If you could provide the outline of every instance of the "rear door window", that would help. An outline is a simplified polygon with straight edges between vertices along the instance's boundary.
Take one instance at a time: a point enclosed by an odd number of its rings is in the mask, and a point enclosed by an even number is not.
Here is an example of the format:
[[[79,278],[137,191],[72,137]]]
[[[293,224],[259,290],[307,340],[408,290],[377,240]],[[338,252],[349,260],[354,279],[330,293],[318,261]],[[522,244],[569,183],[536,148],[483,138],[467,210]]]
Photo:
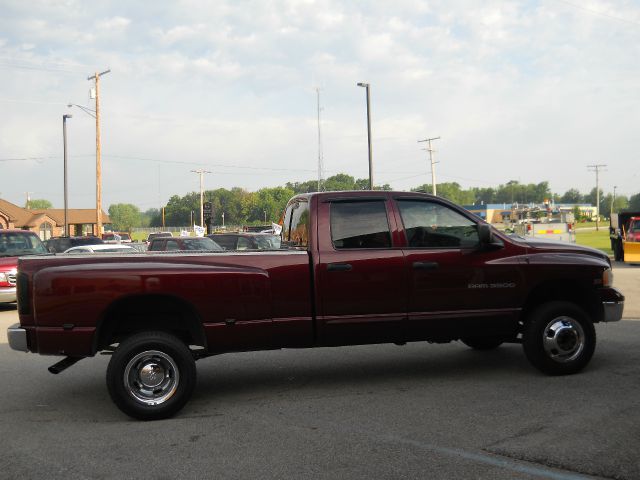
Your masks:
[[[334,248],[341,249],[386,248],[391,248],[391,235],[384,201],[355,201],[351,202],[332,202],[330,211],[331,237]]]

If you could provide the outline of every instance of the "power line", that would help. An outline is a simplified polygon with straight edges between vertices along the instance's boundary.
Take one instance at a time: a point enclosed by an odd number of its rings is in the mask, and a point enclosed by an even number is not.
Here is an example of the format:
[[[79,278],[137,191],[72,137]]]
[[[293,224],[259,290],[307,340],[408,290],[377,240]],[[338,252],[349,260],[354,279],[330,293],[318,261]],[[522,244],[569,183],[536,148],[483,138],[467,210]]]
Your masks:
[[[75,71],[67,70],[56,68],[51,68],[43,66],[36,66],[16,64],[3,62],[0,62],[0,68],[12,68],[28,70],[43,71],[58,73],[72,74],[75,75],[80,73],[80,71]]]
[[[637,26],[640,26],[640,22],[635,22],[635,21],[611,15],[606,13],[591,9],[585,7],[565,0],[555,0],[558,2],[565,4],[592,14],[614,20]]]

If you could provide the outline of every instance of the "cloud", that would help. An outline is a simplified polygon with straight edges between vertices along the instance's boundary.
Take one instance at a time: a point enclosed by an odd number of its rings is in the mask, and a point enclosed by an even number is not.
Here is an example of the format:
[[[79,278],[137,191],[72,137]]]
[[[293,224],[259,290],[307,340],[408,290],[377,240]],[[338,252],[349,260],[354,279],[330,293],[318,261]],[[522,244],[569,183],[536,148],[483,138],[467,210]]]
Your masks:
[[[561,2],[460,2],[399,0],[362,5],[331,0],[291,1],[202,2],[186,0],[155,6],[132,3],[43,2],[36,8],[17,3],[7,6],[0,21],[0,101],[4,114],[0,119],[0,156],[61,155],[60,118],[67,102],[86,104],[87,76],[97,69],[112,69],[102,82],[103,147],[106,157],[105,202],[158,203],[172,195],[195,190],[195,184],[185,165],[162,163],[174,160],[221,164],[207,188],[236,185],[251,189],[313,178],[317,157],[316,86],[321,87],[323,143],[327,173],[342,171],[358,177],[367,176],[366,119],[364,91],[354,85],[359,81],[371,82],[375,168],[381,181],[409,177],[391,185],[405,189],[425,182],[425,157],[416,141],[427,136],[442,136],[437,146],[442,180],[457,179],[464,187],[510,181],[549,181],[558,193],[574,187],[589,192],[593,179],[583,166],[596,161],[612,164],[602,183],[618,184],[618,193],[638,193],[633,177],[615,164],[636,165],[634,147],[640,107],[637,92],[639,38],[633,22],[640,22],[640,8],[630,3],[591,1],[577,8]],[[20,198],[25,190],[53,191],[51,200],[60,205],[60,193],[45,183],[59,173],[56,159],[37,164],[1,164],[0,192]],[[78,111],[69,125],[74,155],[82,155],[74,165],[77,185],[92,185],[93,120]],[[77,199],[91,208],[91,188],[85,187]],[[26,185],[21,168],[40,172]],[[126,161],[115,156],[151,159]],[[260,165],[288,170],[259,170]],[[147,182],[137,189],[134,181]]]
[[[127,28],[130,24],[131,20],[127,18],[117,16],[108,19],[102,20],[97,22],[96,27],[102,30],[113,31],[121,31]]]

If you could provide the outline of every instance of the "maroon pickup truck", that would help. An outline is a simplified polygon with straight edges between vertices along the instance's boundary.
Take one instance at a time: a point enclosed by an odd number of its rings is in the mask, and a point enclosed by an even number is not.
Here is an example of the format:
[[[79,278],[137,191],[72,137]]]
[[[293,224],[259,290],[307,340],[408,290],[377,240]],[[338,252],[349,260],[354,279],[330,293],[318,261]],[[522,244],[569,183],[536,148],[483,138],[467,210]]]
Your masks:
[[[609,257],[594,249],[504,235],[467,211],[440,198],[414,193],[363,191],[298,195],[289,202],[283,218],[283,249],[239,252],[146,253],[123,256],[66,256],[21,258],[17,276],[19,323],[7,329],[12,349],[67,357],[49,368],[55,374],[83,358],[102,353],[112,354],[107,371],[107,388],[114,402],[125,413],[140,420],[170,417],[184,406],[196,386],[195,360],[225,352],[364,344],[461,341],[475,349],[490,350],[505,342],[520,343],[532,365],[552,376],[579,372],[590,361],[596,345],[595,323],[621,320],[625,297],[613,287]]]

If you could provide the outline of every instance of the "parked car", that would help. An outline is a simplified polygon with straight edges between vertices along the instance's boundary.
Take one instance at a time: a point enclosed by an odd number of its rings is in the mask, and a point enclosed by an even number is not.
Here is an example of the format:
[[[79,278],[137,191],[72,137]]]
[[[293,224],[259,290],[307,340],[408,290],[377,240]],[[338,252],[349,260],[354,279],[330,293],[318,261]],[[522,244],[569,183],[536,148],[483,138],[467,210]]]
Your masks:
[[[173,237],[173,236],[171,232],[151,232],[153,233],[149,233],[147,239],[145,243],[148,245],[152,239],[157,238],[168,238]]]
[[[76,246],[93,245],[104,244],[105,242],[100,238],[93,236],[78,236],[74,237],[53,237],[46,241],[45,244],[48,251],[52,253],[62,253],[71,248]]]
[[[278,249],[281,245],[281,239],[279,235],[260,233],[240,232],[242,233],[222,233],[207,235],[226,250],[249,250]]]
[[[138,253],[138,250],[132,247],[127,245],[117,244],[99,244],[97,245],[89,245],[79,246],[73,247],[62,253],[67,254],[72,254],[95,253]]]
[[[224,249],[217,243],[211,239],[206,237],[175,237],[169,238],[161,237],[152,239],[149,244],[148,249],[150,251],[223,251]]]
[[[130,234],[125,232],[109,232],[102,235],[102,240],[106,243],[131,243],[132,241]]]
[[[18,259],[19,256],[46,254],[47,251],[40,239],[35,233],[22,230],[8,230],[4,229],[0,231],[0,303],[11,303],[16,301],[16,279]]]

